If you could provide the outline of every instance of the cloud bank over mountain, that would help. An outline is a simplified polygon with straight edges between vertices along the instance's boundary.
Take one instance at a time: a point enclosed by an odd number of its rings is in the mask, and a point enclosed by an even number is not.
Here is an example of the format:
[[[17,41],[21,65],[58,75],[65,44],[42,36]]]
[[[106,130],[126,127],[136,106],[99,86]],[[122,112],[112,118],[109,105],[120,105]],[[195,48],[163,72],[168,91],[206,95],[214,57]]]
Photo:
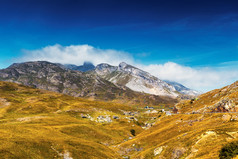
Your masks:
[[[87,45],[78,45],[62,46],[58,44],[56,44],[56,45],[44,47],[44,48],[36,50],[23,50],[24,54],[24,56],[19,60],[22,61],[48,61],[57,63],[68,64],[82,65],[85,61],[89,61],[96,65],[96,64],[103,63],[109,63],[115,65],[119,64],[122,60],[128,63],[132,63],[133,61],[133,57],[128,53],[121,51],[114,50],[110,49],[100,49]]]
[[[168,80],[178,82],[190,88],[204,92],[230,84],[238,79],[238,69],[229,69],[229,67],[221,67],[213,68],[205,67],[195,68],[181,65],[173,62],[169,62],[162,64],[157,64],[145,65],[138,63],[136,63],[134,58],[129,53],[121,51],[109,49],[101,49],[88,45],[78,45],[62,46],[57,44],[52,46],[48,46],[37,50],[23,50],[23,56],[17,62],[34,61],[48,61],[57,63],[81,65],[85,61],[89,61],[96,65],[102,63],[107,63],[113,65],[117,65],[123,61],[130,64],[142,69],[163,80]]]
[[[166,80],[175,81],[184,85],[190,88],[192,88],[203,92],[222,87],[226,85],[230,84],[235,81],[238,80],[238,70],[232,70],[218,69],[205,67],[201,68],[194,68],[180,65],[176,63],[170,62],[168,62],[164,64],[154,64],[146,66],[141,66],[141,68],[160,78]]]

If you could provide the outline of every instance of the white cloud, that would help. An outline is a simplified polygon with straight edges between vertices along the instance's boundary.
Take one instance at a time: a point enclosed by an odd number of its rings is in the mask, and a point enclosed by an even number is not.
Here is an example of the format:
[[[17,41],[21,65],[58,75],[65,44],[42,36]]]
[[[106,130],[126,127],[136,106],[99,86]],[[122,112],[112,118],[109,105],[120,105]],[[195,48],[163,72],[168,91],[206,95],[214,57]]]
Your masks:
[[[145,66],[141,65],[140,67],[148,72],[161,79],[166,80],[176,81],[177,82],[183,84],[188,87],[196,90],[203,91],[203,92],[222,87],[230,84],[238,80],[238,70],[232,70],[214,69],[206,67],[202,68],[195,68],[183,66],[176,63],[170,62],[166,62],[168,63],[157,65],[151,65]]]
[[[85,61],[89,61],[96,65],[100,63],[108,63],[112,65],[117,65],[123,61],[138,67],[144,70],[161,79],[175,81],[193,89],[205,92],[214,89],[230,84],[236,80],[238,80],[238,70],[233,67],[227,66],[229,67],[206,68],[208,67],[200,68],[194,68],[181,65],[172,62],[168,62],[164,64],[155,64],[147,65],[137,64],[132,56],[128,53],[121,51],[107,49],[107,50],[95,48],[91,46],[87,45],[72,45],[68,46],[55,45],[51,46],[48,46],[38,50],[24,50],[24,56],[19,60],[20,62],[27,61],[38,61],[43,60],[57,63],[81,65]],[[232,67],[233,69],[228,70]]]
[[[124,61],[130,63],[134,60],[133,59],[131,55],[125,52],[113,50],[109,49],[105,50],[92,47],[93,46],[85,45],[78,45],[62,46],[57,44],[52,46],[48,46],[38,50],[23,50],[24,54],[24,56],[19,60],[22,61],[47,61],[60,63],[65,64],[74,64],[79,65],[83,64],[84,61],[89,61],[96,65],[96,64],[103,63],[109,63],[114,65],[118,65],[121,61]]]

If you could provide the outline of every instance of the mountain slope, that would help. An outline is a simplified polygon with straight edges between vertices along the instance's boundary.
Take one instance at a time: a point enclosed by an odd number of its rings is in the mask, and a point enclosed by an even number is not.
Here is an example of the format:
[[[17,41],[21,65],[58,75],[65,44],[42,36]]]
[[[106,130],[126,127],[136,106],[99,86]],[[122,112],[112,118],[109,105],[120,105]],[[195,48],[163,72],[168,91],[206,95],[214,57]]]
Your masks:
[[[211,91],[191,100],[182,101],[175,106],[179,109],[180,114],[166,115],[161,113],[160,117],[150,129],[144,131],[135,137],[134,139],[117,145],[117,152],[122,155],[129,156],[132,158],[153,158],[164,159],[169,158],[174,159],[178,158],[195,159],[218,159],[221,152],[224,154],[228,153],[233,154],[231,153],[237,154],[237,144],[235,148],[227,150],[227,152],[221,151],[222,147],[232,142],[237,143],[238,141],[238,100],[238,81],[225,87]]]
[[[229,143],[233,141],[238,141],[238,118],[237,114],[221,113],[215,114],[180,114],[169,116],[164,116],[160,117],[154,125],[149,129],[144,131],[138,135],[132,140],[117,145],[117,152],[122,155],[129,156],[132,158],[138,158],[145,159],[149,158],[160,159],[176,159],[180,158],[193,159],[215,159],[219,158],[219,152],[224,145]]]
[[[83,158],[87,159],[94,158],[112,158],[122,158],[112,149],[108,147],[111,145],[117,144],[131,136],[129,130],[133,128],[138,134],[142,131],[141,127],[132,122],[130,124],[123,113],[127,111],[137,111],[133,107],[121,104],[95,101],[90,101],[85,99],[73,97],[43,90],[36,89],[13,83],[5,82],[0,82],[0,152],[1,158],[20,158],[24,159],[37,158],[41,159],[52,158],[65,158],[69,159],[76,158]],[[98,116],[105,116],[107,120],[99,122]],[[117,115],[118,119],[112,117]]]
[[[197,96],[201,94],[200,92],[199,94],[199,92],[188,88],[179,83],[171,81],[165,80],[165,82],[173,86],[175,87],[173,88],[177,89],[175,90],[185,95],[193,96]]]
[[[220,89],[216,89],[209,92],[203,94],[194,99],[182,101],[175,106],[179,109],[179,112],[184,113],[192,113],[192,112],[196,113],[221,112],[238,112],[238,81],[236,81],[236,82],[228,86],[224,87]]]
[[[149,74],[149,73],[132,66],[123,62],[121,63],[120,63],[118,67],[116,66],[112,66],[108,64],[100,64],[96,66],[95,72],[101,77],[117,85],[125,86],[135,91],[164,96],[169,96],[175,98],[179,96],[181,94],[171,85],[170,85],[163,81]]]
[[[61,94],[24,86],[13,83],[0,81],[0,154],[2,158],[37,158],[41,159],[46,158],[83,158],[87,159],[94,158],[140,158],[144,159],[151,158],[165,159],[169,158],[174,159],[178,158],[197,159],[215,159],[219,157],[219,152],[223,146],[233,141],[238,141],[238,115],[234,113],[181,114],[167,115],[163,112],[160,112],[158,108],[154,109],[153,112],[143,108],[110,102],[93,101],[81,98],[77,98]],[[219,92],[222,96],[231,98],[237,102],[237,82],[220,90],[213,90]],[[148,124],[152,126],[144,127]]]
[[[9,67],[5,69],[0,70],[0,80],[5,81],[16,82],[21,84],[38,88],[66,94],[77,97],[85,97],[94,99],[105,100],[116,100],[119,102],[144,105],[147,104],[155,105],[162,104],[174,104],[178,100],[167,97],[162,97],[156,96],[135,92],[131,90],[126,87],[116,85],[100,77],[96,74],[91,72],[86,73],[78,71],[70,70],[61,65],[43,61],[36,62],[28,62],[24,63],[14,64]]]
[[[91,91],[94,90],[96,91],[101,89],[101,87],[107,88],[107,86],[111,86],[111,88],[116,87],[112,84],[98,77],[91,75],[85,74],[81,72],[77,71],[68,70],[59,65],[47,62],[41,61],[43,62],[29,62],[17,64],[14,64],[7,68],[0,71],[0,79],[14,82],[18,82],[25,85],[29,86],[33,86],[37,88],[49,90],[57,92],[61,92],[67,94],[78,97],[79,96],[85,96],[90,95]]]

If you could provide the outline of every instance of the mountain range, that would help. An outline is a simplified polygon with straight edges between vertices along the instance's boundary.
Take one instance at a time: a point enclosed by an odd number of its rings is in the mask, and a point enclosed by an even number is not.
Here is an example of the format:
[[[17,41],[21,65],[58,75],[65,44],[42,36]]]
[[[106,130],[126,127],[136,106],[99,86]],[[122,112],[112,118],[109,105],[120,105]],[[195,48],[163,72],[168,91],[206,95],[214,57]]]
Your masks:
[[[170,81],[165,81],[161,80],[147,72],[137,68],[124,62],[121,62],[118,66],[114,66],[104,63],[100,64],[96,66],[89,62],[85,62],[84,64],[80,66],[72,65],[63,65],[68,69],[80,71],[84,72],[89,71],[95,71],[96,74],[105,79],[117,85],[121,86],[125,86],[133,90],[138,92],[142,92],[150,94],[166,96],[176,97],[182,94],[186,95],[195,96],[201,94],[197,91],[188,88],[178,83]]]
[[[137,68],[124,62],[123,62],[116,66],[112,66],[108,64],[100,64],[96,66],[95,72],[101,77],[117,85],[124,86],[128,87],[129,88],[134,91],[163,96],[168,96],[174,98],[175,98],[182,95],[181,94],[187,95],[194,96],[198,95],[199,93],[193,90],[187,88],[180,84],[179,83],[180,87],[177,87],[178,83],[169,83],[158,78],[154,76],[147,72]]]
[[[177,102],[177,99],[165,96],[160,96],[151,94],[147,94],[139,92],[134,91],[129,88],[125,86],[120,86],[113,83],[105,79],[100,76],[93,70],[86,72],[77,71],[66,68],[64,65],[52,63],[44,61],[37,61],[35,62],[15,63],[5,69],[0,70],[0,80],[5,81],[13,82],[37,88],[42,89],[48,90],[69,95],[76,97],[86,97],[91,99],[108,100],[116,100],[119,102],[134,104],[149,104],[153,105],[160,104],[173,104]]]
[[[16,82],[24,85],[31,86],[41,89],[45,89],[70,95],[77,97],[89,97],[97,99],[109,100],[118,99],[125,99],[129,100],[133,99],[138,100],[137,96],[145,96],[145,101],[151,100],[154,101],[160,99],[161,103],[170,103],[167,101],[175,101],[179,97],[199,95],[198,93],[179,84],[171,83],[161,80],[142,70],[123,62],[118,65],[120,66],[113,66],[104,63],[96,66],[86,61],[82,66],[71,65],[69,64],[65,65],[43,61],[37,61],[35,62],[15,63],[5,69],[0,70],[0,80],[5,81]]]

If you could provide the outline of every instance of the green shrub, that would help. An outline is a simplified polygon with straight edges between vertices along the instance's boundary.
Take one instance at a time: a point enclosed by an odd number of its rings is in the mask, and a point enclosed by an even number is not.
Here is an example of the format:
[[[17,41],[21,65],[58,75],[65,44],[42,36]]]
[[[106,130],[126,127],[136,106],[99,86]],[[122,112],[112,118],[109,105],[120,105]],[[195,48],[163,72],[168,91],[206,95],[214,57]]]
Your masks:
[[[136,130],[132,129],[130,131],[133,136],[135,136],[135,131]]]
[[[220,151],[219,157],[221,158],[219,159],[231,159],[236,156],[238,155],[238,141],[234,141],[236,142],[232,142],[228,144],[223,147],[222,148]]]

